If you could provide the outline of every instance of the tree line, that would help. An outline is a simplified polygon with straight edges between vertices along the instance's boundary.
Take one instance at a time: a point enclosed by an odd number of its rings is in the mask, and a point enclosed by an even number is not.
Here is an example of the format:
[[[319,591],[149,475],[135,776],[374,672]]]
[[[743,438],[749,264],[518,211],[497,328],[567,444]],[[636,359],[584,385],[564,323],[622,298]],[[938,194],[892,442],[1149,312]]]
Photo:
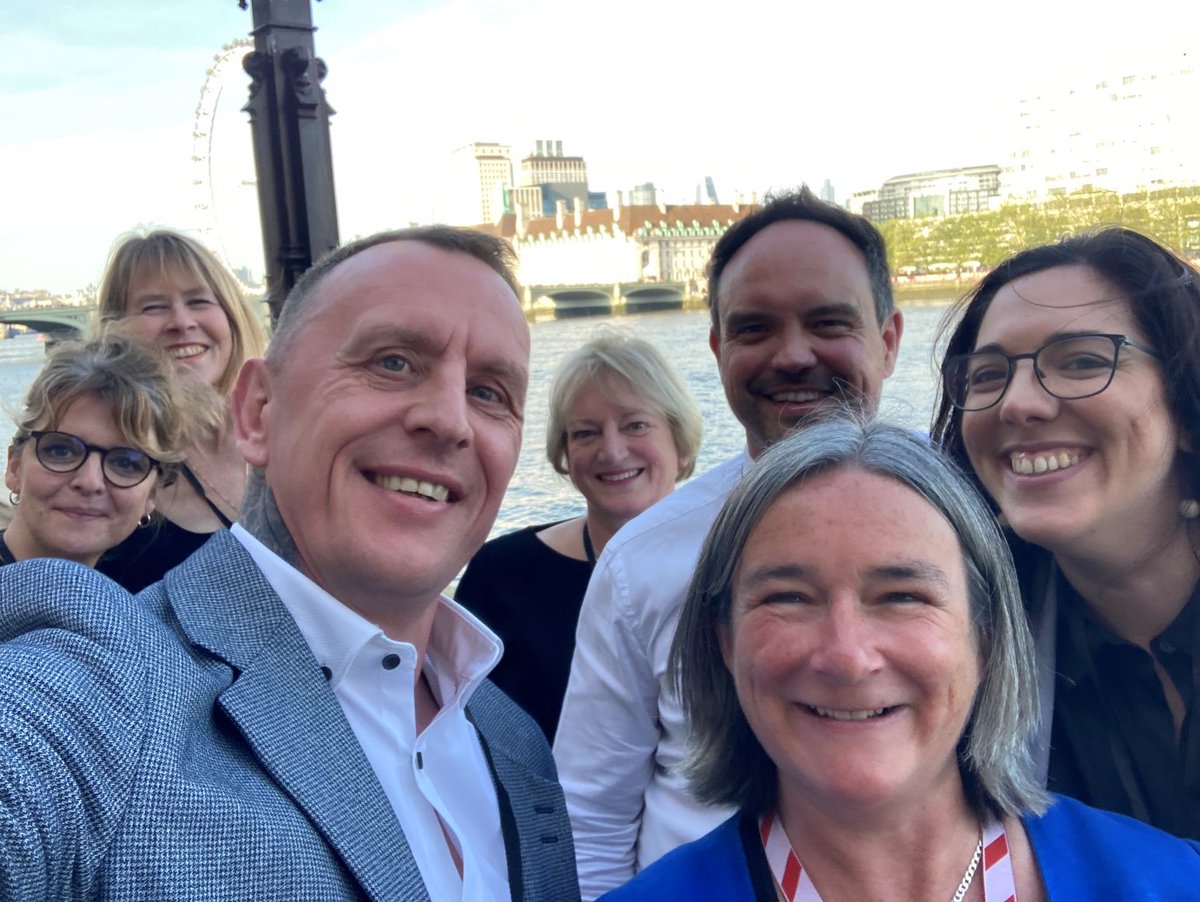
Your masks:
[[[887,220],[876,224],[886,239],[892,271],[900,276],[942,273],[949,277],[963,277],[990,268],[1023,248],[1048,243],[1086,229],[1110,225],[1121,225],[1142,233],[1188,257],[1200,256],[1200,186],[1167,188],[1123,194],[1087,188],[1036,202],[1005,202],[994,210],[953,216]]]

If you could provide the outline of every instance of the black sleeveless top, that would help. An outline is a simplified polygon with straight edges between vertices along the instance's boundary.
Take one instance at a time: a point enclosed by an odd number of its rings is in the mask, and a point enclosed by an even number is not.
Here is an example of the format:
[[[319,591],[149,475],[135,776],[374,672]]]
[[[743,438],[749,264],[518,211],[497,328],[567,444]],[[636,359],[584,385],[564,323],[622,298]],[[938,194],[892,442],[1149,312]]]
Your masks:
[[[144,529],[137,529],[123,542],[103,555],[95,568],[132,593],[136,593],[163,578],[167,572],[180,564],[201,547],[214,533],[199,533],[188,530],[163,517]],[[214,504],[193,472],[185,464],[180,467],[182,474],[227,529],[233,522]]]

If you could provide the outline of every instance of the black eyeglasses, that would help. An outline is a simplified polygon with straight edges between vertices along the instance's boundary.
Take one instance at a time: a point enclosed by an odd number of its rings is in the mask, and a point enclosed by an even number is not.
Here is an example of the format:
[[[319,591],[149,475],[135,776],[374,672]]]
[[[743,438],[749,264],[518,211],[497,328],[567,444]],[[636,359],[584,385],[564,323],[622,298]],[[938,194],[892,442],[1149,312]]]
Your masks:
[[[1112,383],[1121,347],[1130,346],[1157,359],[1156,353],[1121,334],[1085,334],[1055,339],[1032,353],[1008,355],[996,351],[978,352],[951,357],[943,365],[943,383],[950,402],[962,411],[980,411],[996,405],[1008,390],[1018,360],[1031,359],[1036,377],[1041,385],[1050,395],[1063,400],[1074,400],[1094,396],[1104,391]]]
[[[155,469],[161,469],[161,463],[138,449],[127,447],[105,448],[90,444],[69,433],[54,431],[31,431],[27,435],[35,440],[35,454],[40,464],[48,470],[58,473],[73,472],[81,468],[91,453],[100,454],[102,477],[113,487],[128,488],[141,484]]]

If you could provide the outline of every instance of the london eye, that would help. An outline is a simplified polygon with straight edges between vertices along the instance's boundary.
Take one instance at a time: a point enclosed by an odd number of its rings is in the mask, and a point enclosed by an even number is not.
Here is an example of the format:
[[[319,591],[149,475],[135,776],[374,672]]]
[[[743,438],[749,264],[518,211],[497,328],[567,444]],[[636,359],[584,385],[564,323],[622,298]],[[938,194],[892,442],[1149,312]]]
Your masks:
[[[241,59],[255,46],[250,38],[241,38],[224,45],[207,71],[195,112],[192,155],[194,206],[199,223],[198,236],[235,274],[247,266],[246,240],[261,242],[258,232],[259,217],[254,189],[253,161],[248,127],[243,118],[240,130],[236,125],[248,81],[237,77],[242,70]],[[246,202],[247,188],[254,201],[251,209]]]

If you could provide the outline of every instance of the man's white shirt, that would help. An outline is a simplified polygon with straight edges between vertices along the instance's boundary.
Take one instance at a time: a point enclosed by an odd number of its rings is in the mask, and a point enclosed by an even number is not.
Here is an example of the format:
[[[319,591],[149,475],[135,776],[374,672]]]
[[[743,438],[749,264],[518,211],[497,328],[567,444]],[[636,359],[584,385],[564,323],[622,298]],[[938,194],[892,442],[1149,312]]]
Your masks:
[[[673,492],[619,530],[600,555],[582,606],[571,673],[553,750],[572,824],[583,899],[591,899],[628,881],[642,868],[683,843],[697,839],[726,819],[732,811],[698,805],[689,795],[684,778],[676,770],[686,755],[688,728],[667,676],[667,660],[689,583],[704,540],[721,507],[751,461],[746,451]]]
[[[393,808],[431,899],[487,902],[510,897],[505,848],[493,780],[475,727],[466,719],[465,705],[475,689],[500,659],[503,644],[490,630],[459,605],[444,596],[439,600],[423,669],[440,710],[422,734],[416,735],[415,696],[417,653],[413,644],[391,640],[377,627],[334,598],[235,523],[230,531],[244,546],[293,617],[318,663],[326,670],[334,694]],[[461,878],[448,847],[447,836],[455,844],[464,865]]]

